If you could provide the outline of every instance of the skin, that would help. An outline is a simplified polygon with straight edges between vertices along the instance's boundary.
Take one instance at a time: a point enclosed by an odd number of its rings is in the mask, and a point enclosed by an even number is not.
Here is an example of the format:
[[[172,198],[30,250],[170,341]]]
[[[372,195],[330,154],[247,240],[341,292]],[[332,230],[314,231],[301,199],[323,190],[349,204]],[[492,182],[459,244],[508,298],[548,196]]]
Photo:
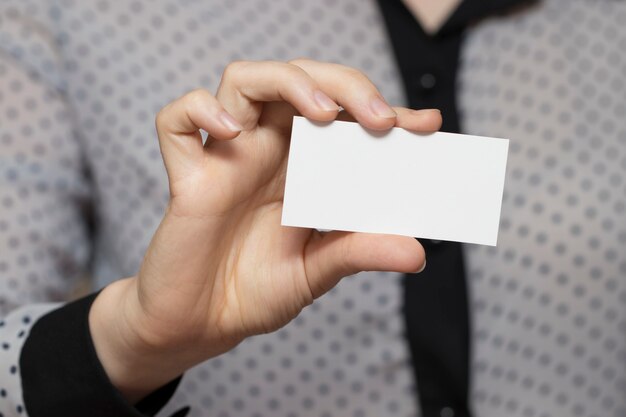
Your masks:
[[[336,285],[342,277],[368,270],[410,272],[421,271],[425,264],[424,250],[414,238],[402,236],[339,232],[322,233],[311,229],[283,227],[280,223],[292,115],[299,114],[314,120],[353,119],[367,128],[383,130],[396,126],[422,133],[439,130],[442,115],[436,110],[414,110],[389,107],[373,84],[359,71],[343,66],[306,60],[286,62],[238,62],[227,66],[215,97],[204,90],[196,90],[169,104],[158,113],[156,124],[160,146],[168,175],[171,198],[164,217],[150,244],[138,275],[109,284],[97,297],[90,312],[90,328],[98,356],[111,381],[132,404],[197,364],[227,351],[251,335],[275,331],[291,321],[305,307]],[[209,138],[203,147],[200,129],[209,132]]]

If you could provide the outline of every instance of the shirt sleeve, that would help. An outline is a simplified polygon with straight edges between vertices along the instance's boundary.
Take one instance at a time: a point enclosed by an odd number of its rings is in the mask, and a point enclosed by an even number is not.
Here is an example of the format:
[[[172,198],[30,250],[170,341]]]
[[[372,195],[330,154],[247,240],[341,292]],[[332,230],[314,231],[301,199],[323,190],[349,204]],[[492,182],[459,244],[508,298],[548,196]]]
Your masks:
[[[65,305],[51,303],[26,306],[14,311],[4,319],[0,320],[0,417],[83,417],[87,415],[94,417],[142,417],[153,416],[165,406],[177,388],[180,378],[173,381],[152,393],[135,406],[128,403],[110,382],[98,359],[91,337],[88,324],[88,313],[96,294]],[[184,407],[171,417],[184,417],[190,409]]]
[[[26,413],[22,393],[21,376],[19,366],[20,353],[32,325],[43,315],[57,306],[53,304],[41,304],[23,307],[16,310],[0,321],[0,416],[7,417],[25,417]]]
[[[19,367],[21,374],[25,409],[30,417],[82,417],[86,415],[93,417],[139,417],[154,416],[167,402],[176,390],[180,379],[175,380],[152,393],[135,406],[129,404],[117,389],[113,386],[99,361],[91,337],[88,321],[89,310],[97,293],[58,308],[41,317],[32,328],[22,350]],[[187,410],[181,410],[176,414],[182,416]]]

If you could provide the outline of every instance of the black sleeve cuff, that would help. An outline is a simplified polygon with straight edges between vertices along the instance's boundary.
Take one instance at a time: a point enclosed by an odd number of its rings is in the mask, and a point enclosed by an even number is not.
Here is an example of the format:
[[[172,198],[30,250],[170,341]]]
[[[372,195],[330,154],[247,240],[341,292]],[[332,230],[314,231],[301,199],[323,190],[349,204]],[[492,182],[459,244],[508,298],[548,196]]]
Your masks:
[[[133,407],[110,382],[97,356],[90,333],[88,319],[90,308],[97,294],[94,294],[63,306],[45,315],[34,324],[21,352],[20,363],[24,403],[29,417],[139,417],[154,416],[170,399],[180,382],[180,378],[171,382],[153,393]]]

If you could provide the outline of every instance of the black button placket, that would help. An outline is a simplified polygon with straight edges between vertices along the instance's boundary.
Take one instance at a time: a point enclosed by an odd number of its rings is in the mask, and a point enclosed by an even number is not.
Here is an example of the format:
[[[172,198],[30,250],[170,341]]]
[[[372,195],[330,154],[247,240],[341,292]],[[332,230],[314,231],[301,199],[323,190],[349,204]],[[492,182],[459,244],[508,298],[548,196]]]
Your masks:
[[[407,274],[404,281],[404,303],[403,310],[422,414],[426,417],[470,417],[468,399],[470,344],[470,329],[466,283],[462,249],[459,243],[423,240],[428,262],[425,271],[418,275]],[[458,31],[441,36],[430,37],[425,34],[415,19],[399,0],[380,0],[379,4],[386,22],[404,84],[407,99],[411,108],[439,108],[443,115],[443,131],[459,132],[459,124],[456,103],[456,77],[462,32]]]

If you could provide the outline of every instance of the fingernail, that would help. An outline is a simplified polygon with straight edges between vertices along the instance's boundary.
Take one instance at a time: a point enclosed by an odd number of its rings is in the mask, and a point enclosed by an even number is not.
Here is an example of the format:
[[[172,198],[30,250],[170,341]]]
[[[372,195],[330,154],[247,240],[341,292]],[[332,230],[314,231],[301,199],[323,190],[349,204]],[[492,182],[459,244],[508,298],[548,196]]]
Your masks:
[[[330,98],[326,94],[319,90],[316,90],[313,95],[315,101],[320,108],[325,111],[331,111],[335,112],[339,111],[339,106]]]
[[[422,266],[416,273],[420,273],[424,271],[426,267],[426,260],[424,260],[424,262]]]
[[[441,114],[441,110],[437,109],[421,109],[419,110],[415,110],[415,112],[423,114],[432,113],[436,113]]]
[[[239,132],[243,130],[243,126],[235,119],[230,114],[225,111],[224,111],[220,113],[219,117],[223,125],[230,130],[234,132]]]
[[[372,100],[370,104],[372,111],[378,116],[384,118],[393,118],[398,117],[396,113],[386,102],[381,99],[377,97]]]

